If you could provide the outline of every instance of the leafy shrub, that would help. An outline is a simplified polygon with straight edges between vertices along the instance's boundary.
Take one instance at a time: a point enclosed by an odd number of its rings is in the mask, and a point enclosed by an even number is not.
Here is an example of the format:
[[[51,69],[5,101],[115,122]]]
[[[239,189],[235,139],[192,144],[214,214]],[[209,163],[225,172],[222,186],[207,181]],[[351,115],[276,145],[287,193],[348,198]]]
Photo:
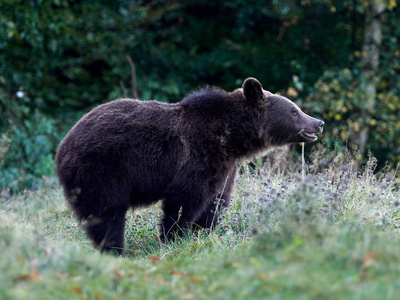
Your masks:
[[[36,111],[30,118],[25,120],[20,124],[12,124],[6,133],[4,133],[0,139],[0,189],[9,188],[14,192],[22,190],[26,188],[38,188],[43,181],[43,176],[53,176],[54,162],[53,157],[56,146],[61,136],[56,132],[54,120]]]
[[[321,115],[326,124],[322,140],[325,146],[327,146],[331,149],[338,146],[340,151],[351,150],[356,153],[358,144],[357,135],[361,130],[366,130],[368,136],[366,149],[374,154],[382,167],[386,162],[390,162],[392,166],[396,166],[400,161],[400,140],[396,137],[400,136],[400,123],[398,119],[400,112],[400,97],[399,92],[383,90],[379,88],[384,83],[384,79],[376,78],[378,87],[377,91],[376,100],[367,120],[363,113],[366,103],[365,88],[362,86],[364,81],[361,77],[360,72],[357,68],[351,69],[344,69],[330,69],[326,71],[310,90],[310,92],[305,101],[306,110],[314,110],[317,114]],[[367,160],[366,153],[359,153],[363,156],[363,163]]]

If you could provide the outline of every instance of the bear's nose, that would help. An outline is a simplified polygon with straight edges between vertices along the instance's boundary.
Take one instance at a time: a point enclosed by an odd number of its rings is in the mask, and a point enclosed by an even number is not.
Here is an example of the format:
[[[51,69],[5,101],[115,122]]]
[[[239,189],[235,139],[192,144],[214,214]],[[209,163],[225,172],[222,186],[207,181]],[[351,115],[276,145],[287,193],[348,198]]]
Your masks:
[[[324,122],[322,121],[318,121],[317,125],[318,125],[319,128],[320,126],[321,130],[324,126]]]

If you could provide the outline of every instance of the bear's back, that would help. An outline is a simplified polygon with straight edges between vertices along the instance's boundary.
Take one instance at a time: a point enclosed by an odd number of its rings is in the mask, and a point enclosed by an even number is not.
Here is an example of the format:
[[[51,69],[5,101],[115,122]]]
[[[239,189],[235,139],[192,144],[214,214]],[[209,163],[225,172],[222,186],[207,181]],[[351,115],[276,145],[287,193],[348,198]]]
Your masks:
[[[119,99],[99,106],[95,108],[81,118],[65,137],[60,147],[68,143],[70,147],[76,145],[82,146],[83,144],[100,149],[106,149],[114,143],[118,143],[132,139],[132,134],[137,134],[139,129],[154,127],[162,127],[171,122],[173,107],[175,106],[155,101],[142,101],[130,99]]]

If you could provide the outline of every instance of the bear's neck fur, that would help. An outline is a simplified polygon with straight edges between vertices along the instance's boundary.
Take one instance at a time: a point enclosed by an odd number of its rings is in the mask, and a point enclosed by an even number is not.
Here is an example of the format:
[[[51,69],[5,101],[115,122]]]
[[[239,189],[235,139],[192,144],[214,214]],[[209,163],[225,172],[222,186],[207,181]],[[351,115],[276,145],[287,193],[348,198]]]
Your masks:
[[[264,132],[265,124],[263,124],[262,117],[264,108],[257,107],[249,104],[243,94],[242,90],[238,89],[230,93],[218,88],[212,87],[207,87],[185,97],[178,105],[183,108],[183,121],[187,118],[195,129],[203,128],[203,132],[198,131],[195,138],[201,143],[209,142],[215,144],[217,150],[226,153],[228,157],[234,157],[237,159],[246,159],[263,152],[269,148],[270,144],[264,137]],[[257,116],[249,120],[249,116]]]

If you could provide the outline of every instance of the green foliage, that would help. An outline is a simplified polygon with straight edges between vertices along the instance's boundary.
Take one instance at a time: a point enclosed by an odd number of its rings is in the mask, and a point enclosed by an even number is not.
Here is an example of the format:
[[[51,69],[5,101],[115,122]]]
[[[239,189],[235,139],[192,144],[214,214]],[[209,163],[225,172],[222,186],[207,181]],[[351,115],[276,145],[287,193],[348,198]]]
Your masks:
[[[176,101],[191,89],[204,84],[214,84],[230,89],[235,88],[247,76],[255,75],[273,91],[286,87],[294,72],[301,72],[301,79],[313,82],[321,72],[320,68],[345,63],[349,51],[355,50],[361,41],[357,33],[355,41],[340,52],[335,49],[334,44],[347,45],[348,33],[340,23],[348,20],[350,13],[337,3],[344,14],[333,14],[328,6],[318,0],[302,4],[288,3],[284,4],[253,1],[252,6],[239,1],[215,1],[211,3],[199,0],[188,3],[179,3],[171,1],[155,1],[149,4],[127,1],[105,1],[94,3],[87,1],[5,1],[1,2],[0,35],[2,39],[1,72],[6,90],[13,94],[19,90],[25,91],[31,105],[47,112],[63,109],[79,109],[126,94],[128,89],[131,72],[125,55],[130,55],[135,63],[138,74],[139,91],[147,98],[155,98],[167,101]],[[322,30],[314,30],[317,22]]]
[[[398,52],[400,33],[393,19],[398,15],[399,10],[393,9],[397,6],[395,1],[390,1],[386,3],[388,10],[383,14],[382,29],[383,33],[382,46],[380,50],[380,70],[375,70],[376,74],[374,78],[369,78],[364,74],[360,62],[366,54],[360,51],[359,45],[349,52],[343,68],[339,62],[335,67],[326,69],[320,77],[311,85],[297,76],[293,76],[293,88],[288,90],[288,94],[300,95],[299,102],[303,104],[307,111],[314,111],[324,119],[326,126],[322,140],[323,144],[333,149],[334,147],[343,152],[347,149],[357,153],[359,143],[358,134],[361,130],[366,130],[368,138],[366,147],[378,160],[381,167],[388,161],[393,168],[400,162],[400,145],[398,137],[400,133],[400,125],[398,118],[400,111],[400,89],[399,80],[400,52]],[[371,110],[365,115],[365,106],[369,106],[366,91],[366,85],[371,81],[377,87],[376,98]],[[368,6],[367,2],[361,2],[354,13],[352,6],[345,7],[346,0],[343,8],[354,14],[364,13]],[[355,31],[357,27],[354,23],[352,35],[360,35],[363,31]],[[364,164],[366,160],[366,153],[359,153]]]
[[[111,3],[82,3],[71,1],[55,1],[2,1],[0,7],[1,13],[0,22],[1,26],[0,35],[3,42],[0,58],[1,62],[1,71],[7,90],[13,93],[19,90],[24,91],[29,99],[30,106],[48,112],[67,107],[80,108],[103,101],[119,84],[121,69],[121,61],[125,59],[126,45],[131,43],[131,39],[126,37],[128,33],[126,19],[120,19],[115,5]],[[129,66],[125,65],[126,74],[129,70]],[[118,52],[112,51],[113,47],[117,48]],[[119,20],[126,21],[122,25]]]
[[[360,75],[360,71],[356,68],[351,69],[331,69],[326,71],[323,75],[316,83],[307,97],[305,105],[309,111],[312,109],[323,117],[327,125],[324,134],[323,143],[332,149],[337,145],[342,152],[347,148],[357,152],[357,141],[353,135],[363,129],[366,129],[368,133],[368,144],[367,148],[377,157],[381,164],[388,162],[394,167],[400,162],[400,141],[397,136],[400,136],[400,123],[398,119],[400,112],[400,96],[398,92],[398,83],[395,83],[391,90],[381,88],[385,83],[385,79],[376,78],[378,86],[377,99],[376,103],[371,112],[370,118],[367,123],[363,114],[363,108],[366,104],[365,89],[362,85],[364,82]]]
[[[13,192],[22,190],[26,187],[38,188],[43,181],[43,176],[52,176],[54,173],[54,164],[53,155],[56,142],[60,139],[59,134],[55,131],[54,120],[47,117],[36,111],[29,119],[25,119],[22,124],[12,124],[8,130],[0,140],[0,148],[4,149],[0,155],[0,167],[2,171],[0,179],[0,187],[9,187]]]

